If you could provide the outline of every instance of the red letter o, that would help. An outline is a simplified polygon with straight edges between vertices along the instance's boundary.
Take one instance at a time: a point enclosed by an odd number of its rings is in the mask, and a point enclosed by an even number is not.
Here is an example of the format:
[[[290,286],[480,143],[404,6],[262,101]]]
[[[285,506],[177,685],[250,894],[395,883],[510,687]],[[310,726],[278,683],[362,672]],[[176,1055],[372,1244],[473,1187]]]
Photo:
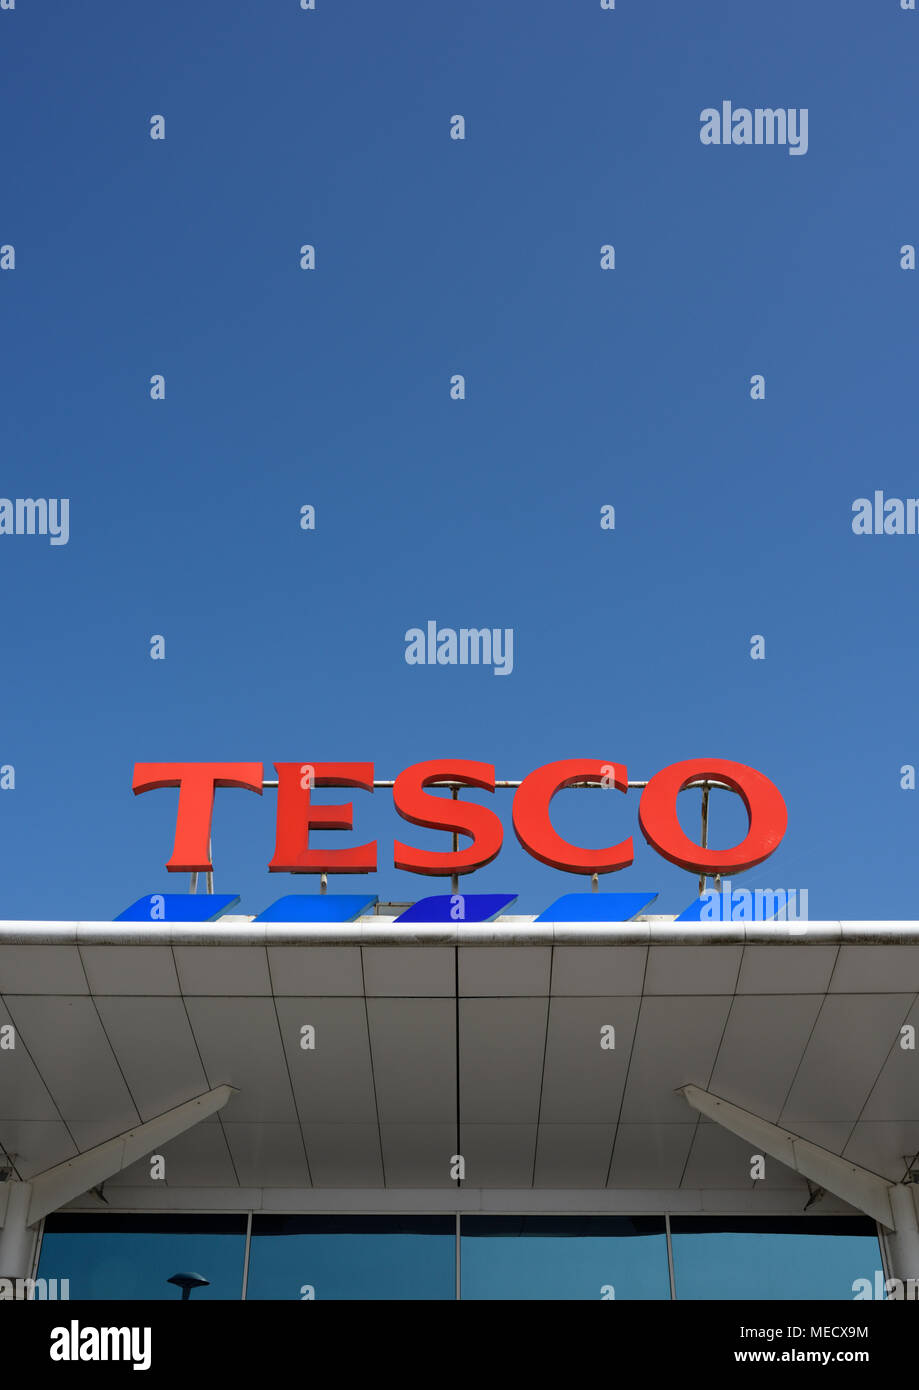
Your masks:
[[[739,763],[717,759],[695,759],[672,764],[654,776],[643,791],[639,806],[639,822],[646,840],[667,860],[689,871],[719,875],[746,870],[762,862],[778,847],[787,827],[787,810],[780,792],[770,780],[754,769]],[[677,795],[686,787],[703,779],[723,782],[742,798],[749,817],[749,832],[740,844],[728,850],[715,850],[697,845],[684,833],[677,815]]]

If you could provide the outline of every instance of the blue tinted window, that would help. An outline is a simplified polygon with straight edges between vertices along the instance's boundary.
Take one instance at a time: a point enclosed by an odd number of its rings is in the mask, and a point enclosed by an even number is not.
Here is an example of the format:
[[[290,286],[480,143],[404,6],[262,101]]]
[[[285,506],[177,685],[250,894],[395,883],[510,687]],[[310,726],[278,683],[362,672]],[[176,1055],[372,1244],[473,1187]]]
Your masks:
[[[866,1277],[874,1284],[874,1271],[882,1269],[879,1243],[874,1223],[868,1218],[798,1218],[765,1220],[672,1218],[671,1229],[676,1295],[680,1299],[734,1299],[738,1300],[807,1299],[854,1299],[853,1282]]]
[[[245,1247],[246,1217],[198,1217],[82,1216],[61,1214],[47,1218],[40,1254],[38,1277],[70,1279],[70,1299],[111,1300],[159,1300],[182,1299],[181,1289],[167,1282],[174,1274],[195,1273],[210,1281],[208,1285],[192,1290],[190,1299],[239,1299],[241,1295]]]
[[[461,1218],[461,1298],[477,1300],[525,1300],[670,1299],[670,1291],[664,1218],[592,1217],[469,1217]]]
[[[455,1298],[455,1217],[281,1217],[255,1216],[253,1220],[247,1295],[248,1299],[297,1300],[311,1297],[324,1300],[438,1300]]]

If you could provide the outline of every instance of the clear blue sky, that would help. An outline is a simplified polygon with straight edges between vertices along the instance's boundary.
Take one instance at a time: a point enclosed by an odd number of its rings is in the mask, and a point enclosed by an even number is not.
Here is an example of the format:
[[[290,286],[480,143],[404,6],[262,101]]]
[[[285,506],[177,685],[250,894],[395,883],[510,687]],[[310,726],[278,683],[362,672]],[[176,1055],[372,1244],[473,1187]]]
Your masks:
[[[3,595],[0,763],[16,766],[16,790],[0,792],[0,917],[110,919],[142,893],[185,889],[186,877],[166,874],[177,794],[131,795],[135,760],[374,760],[379,778],[440,754],[492,760],[502,778],[575,754],[625,762],[633,779],[694,755],[734,758],[770,775],[789,804],[789,831],[778,854],[738,883],[808,890],[811,918],[916,918],[919,793],[900,790],[900,765],[919,762],[914,600],[919,537],[855,537],[850,524],[855,497],[916,495],[917,274],[899,269],[900,244],[919,241],[916,80],[919,17],[892,0],[621,1],[608,13],[594,0],[429,0],[251,3],[18,3],[0,14],[0,108],[4,150],[0,242],[16,245],[16,270],[0,274],[3,496],[71,498],[70,544],[0,536]],[[248,912],[316,881],[266,873],[274,842],[274,795],[219,792],[214,829],[217,889],[240,892]],[[596,845],[636,835],[636,865],[603,881],[606,889],[660,889],[659,911],[679,911],[695,884],[643,843],[636,798],[569,791],[556,800],[558,829]],[[514,628],[515,671],[406,665],[404,633],[431,618],[447,626]],[[702,146],[699,112],[721,104],[809,109],[809,149]],[[392,835],[445,847],[400,823],[383,793],[355,793],[359,840],[380,836],[380,874],[332,883],[404,901],[447,886],[392,869]],[[495,794],[508,826],[504,853],[464,887],[519,892],[522,912],[589,885],[526,857],[510,829],[510,794]],[[719,797],[713,842],[728,843],[739,823]],[[317,246],[316,271],[298,269],[301,244]],[[468,399],[450,401],[449,378],[464,373]],[[298,527],[303,504],[317,506],[316,532]],[[166,141],[149,140],[151,115],[166,116]],[[616,246],[616,271],[600,271],[602,244]],[[150,401],[152,374],[166,375],[166,400]],[[750,660],[751,635],[766,636],[766,660]],[[151,635],[166,637],[166,660],[149,659]],[[765,374],[766,400],[750,400],[752,374]],[[466,141],[448,138],[455,113],[466,117]],[[600,508],[615,505],[616,531],[600,529]]]

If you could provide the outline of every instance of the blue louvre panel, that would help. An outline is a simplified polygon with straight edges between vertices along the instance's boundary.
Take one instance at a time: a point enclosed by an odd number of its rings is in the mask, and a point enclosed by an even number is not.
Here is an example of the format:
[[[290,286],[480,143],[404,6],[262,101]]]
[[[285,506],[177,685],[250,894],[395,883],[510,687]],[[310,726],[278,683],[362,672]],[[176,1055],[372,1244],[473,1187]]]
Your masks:
[[[179,894],[167,893],[147,895],[139,899],[113,920],[118,921],[128,921],[207,922],[215,920],[241,901],[238,894]]]
[[[259,922],[320,923],[351,922],[377,902],[377,895],[351,894],[324,894],[306,895],[292,894],[278,899],[254,919]]]
[[[517,899],[517,894],[486,893],[464,894],[452,894],[434,895],[423,898],[411,906],[397,918],[396,922],[420,922],[429,923],[452,922],[480,923],[489,921]]]
[[[659,894],[654,892],[611,893],[570,893],[559,898],[534,920],[561,922],[622,922],[629,921],[656,899]]]
[[[702,920],[701,915],[702,910],[713,900],[700,898],[695,900],[676,917],[676,921],[698,922]],[[720,903],[710,914],[709,920],[720,920]]]

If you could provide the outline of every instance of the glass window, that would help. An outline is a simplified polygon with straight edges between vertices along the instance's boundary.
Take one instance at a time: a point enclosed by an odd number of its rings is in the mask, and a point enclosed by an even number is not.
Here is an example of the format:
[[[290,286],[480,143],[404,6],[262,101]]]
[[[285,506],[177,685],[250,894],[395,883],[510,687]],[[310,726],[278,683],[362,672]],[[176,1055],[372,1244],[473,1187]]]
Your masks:
[[[56,1214],[47,1218],[40,1254],[38,1277],[70,1279],[70,1299],[111,1300],[157,1300],[182,1299],[182,1288],[167,1282],[175,1274],[196,1274],[209,1281],[207,1285],[191,1289],[190,1299],[237,1299],[241,1298],[245,1248],[246,1216],[149,1216]]]
[[[432,1217],[260,1216],[253,1217],[247,1299],[401,1300],[438,1300],[455,1298],[455,1216]]]
[[[874,1286],[875,1271],[883,1269],[875,1223],[868,1218],[779,1218],[756,1220],[737,1218],[695,1218],[671,1217],[671,1229],[676,1298],[701,1300],[854,1299],[853,1283],[860,1278],[868,1278]]]
[[[660,1217],[506,1217],[464,1216],[461,1220],[461,1298],[477,1300],[512,1300],[670,1299],[670,1289],[664,1218]]]

